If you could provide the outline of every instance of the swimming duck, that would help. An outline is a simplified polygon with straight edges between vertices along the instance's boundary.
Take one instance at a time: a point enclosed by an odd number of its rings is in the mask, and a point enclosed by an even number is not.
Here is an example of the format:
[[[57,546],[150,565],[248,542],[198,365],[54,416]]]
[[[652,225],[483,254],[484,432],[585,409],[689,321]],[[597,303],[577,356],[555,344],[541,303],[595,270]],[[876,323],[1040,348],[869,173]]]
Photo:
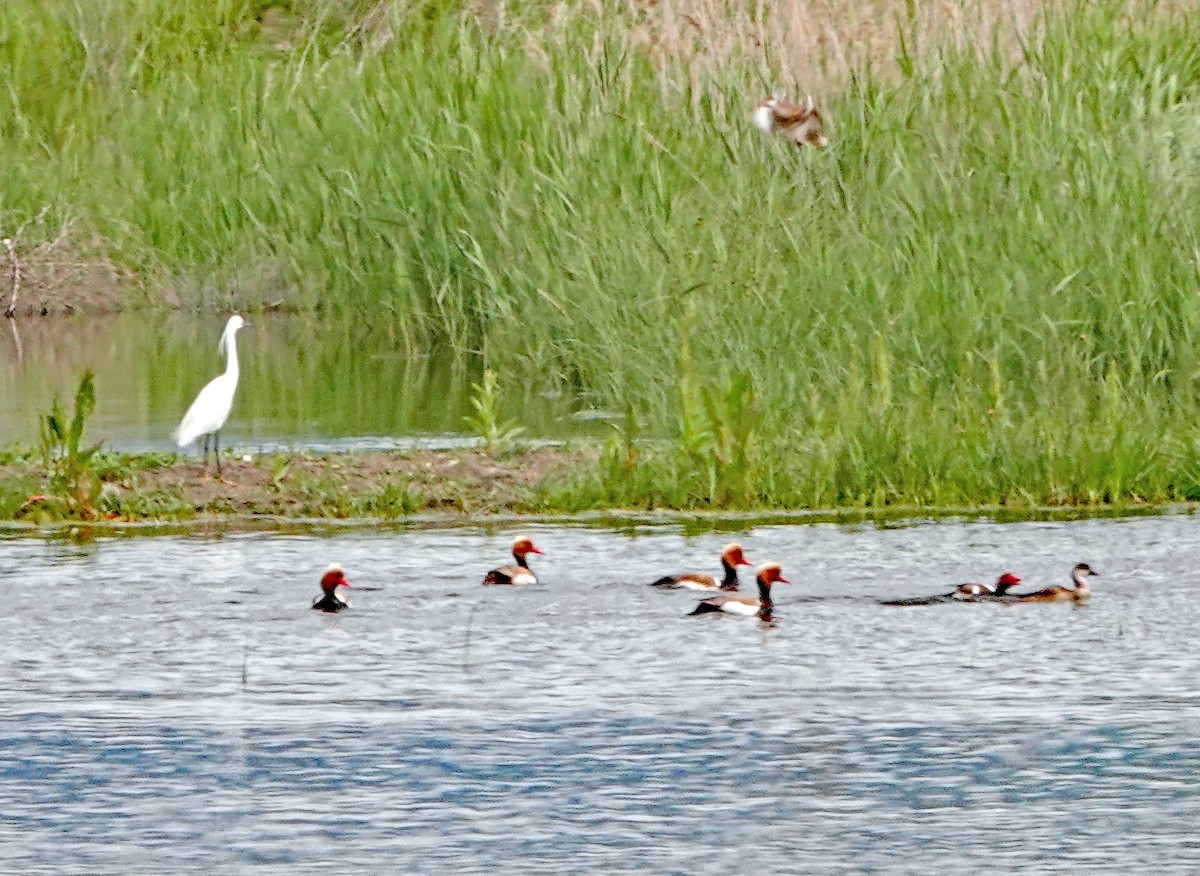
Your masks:
[[[971,583],[960,584],[953,592],[947,595],[952,599],[964,601],[1001,597],[1005,596],[1010,588],[1020,583],[1022,579],[1009,572],[1002,573],[995,584]]]
[[[891,606],[915,606],[930,605],[953,601],[982,601],[1004,597],[1010,588],[1020,583],[1022,579],[1006,571],[1000,576],[995,584],[975,583],[960,584],[955,590],[943,595],[884,601],[880,604]]]
[[[731,543],[723,549],[720,559],[724,572],[723,577],[719,582],[714,576],[702,573],[689,572],[665,576],[653,582],[652,586],[663,588],[713,591],[720,590],[737,592],[739,584],[737,565],[752,565],[744,556],[743,550],[739,544]]]
[[[1030,593],[1017,595],[1019,601],[1037,602],[1064,601],[1083,602],[1091,595],[1088,579],[1100,575],[1085,563],[1080,563],[1073,568],[1071,576],[1074,587],[1055,586]]]
[[[527,554],[544,554],[532,542],[528,537],[519,536],[514,541],[512,550],[516,565],[497,568],[488,572],[482,583],[486,585],[524,585],[537,583],[537,578],[529,567],[526,558]]]
[[[323,575],[320,584],[322,595],[313,600],[312,609],[332,613],[341,611],[350,607],[349,599],[345,592],[344,588],[350,588],[351,584],[345,579],[343,567],[335,563],[330,565]]]
[[[770,620],[773,604],[770,593],[772,582],[791,583],[782,575],[781,564],[773,562],[767,562],[759,566],[756,576],[759,593],[758,598],[740,594],[732,594],[713,597],[701,601],[690,614],[697,615],[712,612],[723,612],[743,616],[757,616],[764,620]]]

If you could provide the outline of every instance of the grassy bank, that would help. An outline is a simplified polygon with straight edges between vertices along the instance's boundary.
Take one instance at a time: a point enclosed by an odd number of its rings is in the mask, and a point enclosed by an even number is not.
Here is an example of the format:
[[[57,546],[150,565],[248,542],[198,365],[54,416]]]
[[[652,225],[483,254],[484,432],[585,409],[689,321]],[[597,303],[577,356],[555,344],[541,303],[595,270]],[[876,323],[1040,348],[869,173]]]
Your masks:
[[[1013,23],[981,4],[949,24],[907,5],[829,25],[824,43],[799,13],[751,13],[751,4],[705,2],[691,21],[671,5],[490,4],[488,13],[445,13],[442,4],[375,5],[242,2],[83,4],[18,0],[0,9],[0,63],[13,75],[0,100],[0,225],[18,229],[29,252],[65,236],[131,282],[126,295],[188,306],[339,310],[393,323],[404,350],[454,349],[489,362],[507,387],[551,379],[631,414],[599,465],[594,487],[612,503],[792,507],[1168,501],[1199,496],[1200,178],[1200,10],[1148,3],[1066,3]],[[750,131],[747,114],[766,89],[797,80],[827,108],[835,147],[823,154],[791,151]],[[647,450],[643,437],[670,438],[670,450]]]
[[[734,513],[700,500],[664,504],[652,484],[636,501],[620,502],[596,475],[596,447],[530,449],[493,453],[482,450],[375,452],[328,455],[299,454],[225,458],[222,481],[195,460],[172,455],[104,453],[96,457],[92,472],[95,478],[95,502],[84,510],[53,489],[37,457],[14,447],[0,452],[0,530],[7,524],[57,529],[62,525],[201,524],[235,528],[276,527],[303,521],[349,521],[354,523],[486,521],[491,518],[585,516],[622,521],[671,517],[706,527],[726,521],[769,520],[893,521],[909,518],[980,516],[995,520],[1059,519],[1164,512],[1168,506],[1150,503],[1039,505],[1019,502],[981,506],[851,506],[807,509],[761,506]]]
[[[12,449],[0,454],[0,521],[48,524],[66,520],[86,522],[166,522],[257,517],[316,519],[396,520],[416,515],[474,516],[590,510],[586,492],[575,487],[587,479],[594,453],[583,450],[537,450],[500,454],[471,450],[323,455],[269,455],[246,459],[231,457],[223,462],[223,480],[197,461],[172,455],[107,453],[97,456],[90,472],[96,487],[86,509],[70,503],[65,494],[52,488],[36,455]]]

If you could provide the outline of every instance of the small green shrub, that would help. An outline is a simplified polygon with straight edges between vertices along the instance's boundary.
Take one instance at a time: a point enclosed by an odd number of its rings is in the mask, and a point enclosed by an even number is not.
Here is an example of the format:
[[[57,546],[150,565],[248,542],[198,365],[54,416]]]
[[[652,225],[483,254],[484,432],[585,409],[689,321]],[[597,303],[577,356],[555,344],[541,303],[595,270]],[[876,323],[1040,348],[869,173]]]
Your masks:
[[[87,421],[95,408],[94,373],[88,369],[81,377],[75,396],[73,413],[68,421],[57,395],[53,400],[50,412],[39,417],[39,442],[49,495],[46,499],[46,504],[60,509],[64,518],[93,519],[98,516],[96,504],[102,490],[102,481],[97,473],[94,458],[103,442],[86,447],[82,446],[82,437]]]
[[[502,421],[500,416],[496,374],[492,369],[488,368],[484,370],[481,382],[472,384],[473,394],[470,402],[476,413],[463,418],[465,422],[484,442],[486,449],[490,452],[503,452],[511,449],[524,430],[515,420]]]

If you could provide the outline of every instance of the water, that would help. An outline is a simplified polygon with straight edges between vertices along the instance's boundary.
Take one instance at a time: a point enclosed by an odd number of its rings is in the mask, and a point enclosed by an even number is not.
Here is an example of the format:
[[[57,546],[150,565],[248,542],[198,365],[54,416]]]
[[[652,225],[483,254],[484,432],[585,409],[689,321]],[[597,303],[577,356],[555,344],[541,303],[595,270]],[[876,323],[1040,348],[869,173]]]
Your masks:
[[[688,535],[675,526],[527,527],[547,556],[534,559],[544,584],[521,590],[479,587],[482,572],[505,557],[512,530],[314,530],[303,533],[102,538],[88,545],[12,537],[0,540],[0,570],[10,609],[0,622],[4,727],[0,747],[0,872],[525,873],[634,872],[759,873],[1072,871],[1080,869],[1188,872],[1200,858],[1198,626],[1200,521],[1184,516],[1064,523],[781,526]],[[752,560],[778,559],[795,585],[778,587],[775,626],[751,619],[685,616],[697,595],[651,589],[643,582],[682,567],[712,568],[719,546],[736,534]],[[1080,559],[1101,571],[1090,605],[883,607],[877,599],[945,592],[952,584],[1012,569],[1034,586],[1061,581]],[[325,617],[307,610],[321,569],[337,559],[358,588],[352,611]]]
[[[252,327],[237,336],[242,373],[233,413],[222,435],[222,445],[253,451],[271,451],[284,446],[326,451],[455,446],[463,442],[475,372],[455,365],[454,357],[442,351],[408,351],[388,329],[347,319],[311,320],[276,314],[254,315]],[[170,435],[201,386],[225,368],[216,348],[225,318],[172,314],[134,313],[92,318],[75,316],[6,321],[0,328],[0,443],[37,441],[37,415],[48,410],[55,393],[69,406],[82,371],[89,367],[96,371],[97,406],[87,434],[91,440],[105,439],[108,447],[131,450],[173,449]],[[594,410],[585,399],[569,398],[531,380],[523,387],[505,387],[503,417],[522,423],[530,437],[549,439],[605,432],[605,412]]]

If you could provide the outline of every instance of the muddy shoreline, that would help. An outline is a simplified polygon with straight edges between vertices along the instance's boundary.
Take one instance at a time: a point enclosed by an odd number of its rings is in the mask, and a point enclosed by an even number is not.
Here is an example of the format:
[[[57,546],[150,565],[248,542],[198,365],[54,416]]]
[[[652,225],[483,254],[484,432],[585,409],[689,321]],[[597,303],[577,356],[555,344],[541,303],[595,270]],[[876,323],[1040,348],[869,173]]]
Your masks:
[[[336,454],[265,454],[254,457],[222,458],[222,479],[217,478],[211,462],[152,454],[109,454],[98,459],[94,474],[99,481],[92,518],[62,513],[39,458],[16,450],[0,469],[0,519],[46,525],[67,518],[89,522],[183,521],[227,518],[395,519],[426,512],[453,516],[534,511],[547,508],[547,496],[592,470],[596,452],[586,449],[536,448],[495,455],[481,450],[371,452]]]
[[[171,455],[110,453],[100,458],[94,474],[100,480],[93,514],[66,513],[52,493],[41,460],[28,451],[9,449],[0,464],[0,532],[56,534],[81,528],[152,534],[200,528],[228,532],[338,527],[490,525],[517,520],[616,526],[674,524],[702,531],[743,529],[747,526],[810,523],[906,525],[928,520],[974,519],[1004,522],[1197,513],[1200,503],[1039,506],[968,506],[942,507],[903,505],[875,508],[709,508],[617,507],[605,502],[595,483],[599,447],[587,445],[579,447],[538,447],[493,454],[481,449],[304,454],[265,454],[251,458],[229,456],[222,461],[223,479],[216,479],[212,465]]]

